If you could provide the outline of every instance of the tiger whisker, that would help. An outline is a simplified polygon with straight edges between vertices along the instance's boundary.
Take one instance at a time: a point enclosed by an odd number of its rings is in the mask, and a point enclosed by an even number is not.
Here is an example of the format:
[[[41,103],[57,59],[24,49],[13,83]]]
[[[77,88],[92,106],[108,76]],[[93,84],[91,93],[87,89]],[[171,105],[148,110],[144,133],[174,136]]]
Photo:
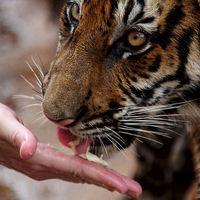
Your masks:
[[[106,148],[103,142],[103,141],[100,136],[101,136],[102,131],[97,127],[96,126],[97,132],[98,133],[101,133],[99,134],[98,134],[98,138],[100,142],[101,146],[103,146],[104,149],[106,153],[106,154],[108,158],[108,153]]]
[[[136,157],[140,157],[140,155],[135,151],[137,150],[134,150],[132,146],[134,146],[135,148],[136,143],[133,143],[129,146],[131,147],[127,149],[131,154],[132,157],[133,153]],[[134,139],[143,144],[144,142],[138,138],[136,138]]]
[[[144,142],[141,140],[137,138],[136,139],[136,140],[143,144]]]
[[[37,100],[41,102],[42,102],[42,97],[35,97],[35,100]]]
[[[115,134],[112,135],[114,136],[118,139],[124,144],[126,144],[126,142],[117,132],[106,126],[105,127],[105,128]]]
[[[98,138],[102,147],[105,151],[106,153],[107,158],[108,157],[108,153],[106,148],[99,134],[98,137]]]
[[[186,103],[190,106],[197,115],[198,116],[200,116],[199,112],[197,110],[191,103],[193,101],[189,101],[185,100],[182,96],[182,98],[184,101]],[[196,120],[192,117],[195,122]],[[196,99],[194,100],[196,100],[200,99],[198,98]]]
[[[183,114],[159,114],[156,116],[161,117],[183,117]],[[130,118],[133,117],[141,117],[139,116],[144,117],[146,116],[143,116],[144,113],[139,114],[137,113],[128,113],[130,114],[126,116]],[[145,117],[149,117],[150,116],[148,116]],[[148,112],[150,113],[149,110]],[[184,116],[186,116],[185,114]]]
[[[24,79],[34,90],[35,86],[22,75],[19,76]]]
[[[123,152],[125,151],[120,150],[122,149],[124,149],[118,141],[117,141],[108,134],[105,132],[105,134],[107,137],[107,138],[118,150],[119,151],[123,154],[126,159],[128,160],[128,159],[125,153]],[[118,147],[117,144],[122,148],[121,149]]]
[[[92,143],[92,145],[91,150],[94,151],[95,147],[95,139]]]
[[[38,111],[35,115],[35,117],[38,117],[40,115],[44,116],[43,111],[44,110],[42,110]]]
[[[20,111],[26,109],[26,108],[35,107],[41,107],[41,104],[29,104],[31,105],[27,105],[21,108]]]
[[[41,95],[42,93],[41,94],[41,89],[33,88],[33,90],[37,93]]]
[[[163,107],[159,106],[149,106],[147,107],[140,107],[132,108],[128,108],[130,114],[134,113],[139,114],[143,114],[147,112],[147,111],[150,112],[156,112],[166,110],[173,109],[171,106],[170,108],[166,106],[161,106]]]
[[[38,53],[38,57],[42,66],[43,67],[40,67],[43,74],[44,74],[48,71],[47,70],[45,67],[39,54]]]
[[[41,123],[38,128],[38,129],[42,127],[44,124],[49,122],[50,121],[46,118],[45,117],[42,123],[41,121]]]
[[[34,64],[38,70],[40,75],[42,79],[44,78],[44,74],[41,68],[35,61],[32,56],[31,58]]]
[[[157,131],[153,131],[145,130],[137,128],[132,128],[134,127],[131,128],[122,126],[118,128],[120,131],[121,133],[121,130],[126,131],[133,131],[147,133],[153,135],[157,135],[162,136],[168,138],[172,138],[166,133],[165,133]],[[130,135],[133,133],[128,134]]]
[[[44,115],[43,115],[39,117],[36,117],[38,118],[34,120],[33,123],[35,123],[41,120],[42,119],[46,119]]]
[[[41,94],[41,88],[38,89],[36,88],[37,86],[38,85],[34,86],[36,84],[32,83],[26,79],[23,75],[20,75],[20,77],[24,79],[28,84],[29,85],[32,87],[33,91],[34,91],[39,94]]]
[[[175,127],[175,128],[179,127],[179,128],[183,126],[181,125],[170,123],[165,123],[157,121],[156,122],[146,121],[140,122],[137,121],[133,122],[124,122],[120,124],[128,127],[128,126],[132,127],[135,126],[139,126],[154,127],[160,127],[160,128],[165,126],[166,127],[171,127],[169,128]]]
[[[121,135],[122,134],[130,135],[136,137],[136,140],[138,138],[142,138],[153,142],[157,143],[161,145],[162,145],[164,144],[151,138],[146,137],[141,135],[129,133],[129,132],[120,131]],[[143,142],[142,141],[142,143],[143,143]]]
[[[35,97],[26,95],[13,95],[13,98],[22,98],[26,99],[35,100]]]
[[[155,121],[147,119],[142,119],[144,120],[140,119],[141,120],[135,119],[137,120],[118,120],[124,124],[131,125],[137,125],[146,124],[144,125],[149,124],[158,124],[163,125],[165,122],[165,125],[171,126],[175,126],[177,124],[173,123],[166,121],[162,120],[164,121],[159,120],[157,121],[153,120]]]
[[[159,119],[169,121],[173,121],[176,119],[164,118],[165,117],[169,117],[167,116],[171,117],[175,117],[173,116],[178,117],[183,115],[179,114],[164,114],[160,115],[162,114],[158,114],[155,116],[149,116],[135,115],[129,115],[125,116],[124,120],[125,119]]]
[[[148,116],[144,117],[140,116],[125,116],[124,118],[119,120],[119,121],[123,122],[128,121],[132,122],[131,121],[135,122],[133,121],[145,120],[143,121],[151,120],[155,122],[153,123],[158,122],[163,122],[168,124],[172,123],[172,127],[173,126],[174,126],[173,124],[180,125],[184,123],[185,123],[189,122],[185,119],[181,118],[183,116],[179,114],[170,114],[172,115],[168,114],[170,115],[159,115],[152,117]],[[167,117],[172,117],[172,119],[168,118],[164,118]]]
[[[32,95],[38,98],[42,98],[41,95],[37,94],[34,94]]]
[[[105,126],[106,129],[114,133],[112,136],[109,135],[110,139],[111,139],[116,143],[122,148],[124,148],[119,144],[121,143],[117,142],[114,138],[112,138],[113,135],[115,137],[120,141],[125,144],[125,142],[123,138],[116,132],[110,128],[106,127]],[[99,141],[101,139],[100,144],[102,141],[103,145],[103,146],[106,152],[106,153],[108,157],[107,149],[106,149],[104,144],[102,140],[100,137],[101,134],[103,133],[107,135],[108,137],[108,134],[104,132],[103,132],[98,128],[96,128],[100,134],[98,134]],[[111,140],[108,140],[113,144],[115,143],[111,142]],[[119,148],[118,149],[119,151]]]
[[[161,121],[166,122],[176,122],[185,123],[189,121],[182,119],[179,118],[178,120],[177,118],[173,119],[169,119],[163,118],[165,116],[158,115],[157,116],[150,118],[153,120]],[[168,116],[170,116],[169,114]],[[166,115],[165,117],[167,117]]]
[[[35,77],[37,81],[36,83],[38,84],[39,88],[41,88],[42,84],[41,80],[39,78],[29,63],[26,61],[26,63],[28,66],[30,70],[31,70]]]
[[[125,106],[131,110],[141,110],[145,112],[150,110],[161,111],[159,110],[163,110],[167,109],[166,110],[170,109],[179,108],[185,105],[189,102],[190,102],[194,101],[193,100],[182,102],[168,104],[162,105],[153,105],[145,107],[141,106],[137,106],[133,105]]]
[[[162,112],[167,110],[171,110],[177,108],[179,108],[187,104],[185,103],[184,103],[180,102],[182,103],[177,103],[165,105],[159,105],[144,107],[140,107],[133,105],[136,107],[127,106],[128,110],[129,116],[133,117],[134,116],[143,115],[145,113],[146,115],[147,111],[149,114],[150,112],[152,113],[162,111]],[[173,114],[169,114],[167,116],[171,115]],[[182,116],[182,114],[178,114],[181,116]]]
[[[166,128],[165,126],[160,126],[157,124],[144,124],[141,126],[146,127],[148,127],[159,128],[164,130],[175,134],[180,135],[179,133],[171,129]],[[129,125],[124,124],[121,126],[125,127],[123,126],[127,127],[125,126],[129,127],[131,125],[127,124]]]

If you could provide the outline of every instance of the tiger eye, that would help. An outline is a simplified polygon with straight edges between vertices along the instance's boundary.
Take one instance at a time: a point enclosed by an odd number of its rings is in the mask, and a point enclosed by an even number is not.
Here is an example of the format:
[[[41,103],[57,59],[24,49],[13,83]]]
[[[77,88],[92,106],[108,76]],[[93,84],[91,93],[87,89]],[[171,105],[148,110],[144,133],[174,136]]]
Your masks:
[[[78,21],[79,19],[80,13],[79,6],[78,5],[74,3],[71,9],[71,16],[74,18],[72,19]]]
[[[139,47],[143,45],[143,43],[144,45],[147,39],[146,35],[144,33],[134,30],[132,31],[128,34],[128,39],[127,37],[129,44],[133,47]]]

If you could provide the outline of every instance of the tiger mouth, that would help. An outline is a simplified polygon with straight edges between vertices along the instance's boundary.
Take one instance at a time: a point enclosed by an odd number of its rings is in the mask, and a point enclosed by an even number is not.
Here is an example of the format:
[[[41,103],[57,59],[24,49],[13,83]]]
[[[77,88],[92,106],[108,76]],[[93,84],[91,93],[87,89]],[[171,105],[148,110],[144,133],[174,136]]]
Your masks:
[[[71,145],[73,141],[74,143],[79,139],[80,139],[78,144],[74,147],[74,152],[76,152],[76,154],[84,154],[89,146],[90,144],[93,140],[91,139],[85,138],[87,139],[81,138],[73,134],[69,129],[65,129],[58,126],[57,131],[58,138],[62,145],[63,145],[67,147],[72,149],[72,145]]]
[[[104,130],[104,134],[101,135],[97,133],[89,134],[88,135],[84,134],[84,136],[78,136],[74,134],[69,130],[71,129],[66,129],[62,127],[57,127],[57,132],[58,138],[62,145],[63,145],[71,149],[76,153],[74,154],[85,154],[88,148],[90,152],[98,156],[102,154],[102,153],[108,155],[108,152],[110,148],[114,149],[118,151],[122,150],[129,146],[132,142],[133,141],[133,137],[125,140],[123,137],[118,134],[116,134],[117,132],[111,134],[111,133],[106,132],[106,130]]]

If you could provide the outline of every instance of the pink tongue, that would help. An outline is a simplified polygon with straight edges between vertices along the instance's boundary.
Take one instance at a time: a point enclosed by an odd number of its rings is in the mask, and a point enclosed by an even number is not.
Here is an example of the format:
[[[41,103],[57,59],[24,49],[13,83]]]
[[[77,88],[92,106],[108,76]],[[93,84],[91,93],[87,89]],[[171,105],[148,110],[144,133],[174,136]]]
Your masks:
[[[78,137],[74,135],[68,130],[63,129],[59,127],[57,129],[57,133],[59,141],[65,146],[69,148],[72,148],[69,143],[78,139]],[[75,147],[76,148],[76,152],[79,154],[84,154],[86,151],[88,147],[92,141],[91,139],[81,139],[80,144]]]

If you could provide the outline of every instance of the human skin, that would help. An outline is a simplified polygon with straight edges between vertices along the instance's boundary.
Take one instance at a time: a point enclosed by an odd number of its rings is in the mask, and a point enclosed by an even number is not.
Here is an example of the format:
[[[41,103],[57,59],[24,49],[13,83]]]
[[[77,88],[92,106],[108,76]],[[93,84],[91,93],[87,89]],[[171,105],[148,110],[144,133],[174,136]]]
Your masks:
[[[131,197],[138,197],[142,191],[140,185],[133,180],[118,173],[108,168],[106,168],[97,164],[86,160],[76,155],[70,155],[59,151],[49,145],[38,142],[33,133],[24,126],[22,121],[15,112],[5,105],[0,103],[0,164],[24,174],[36,180],[43,180],[56,178],[71,182],[78,183],[82,182],[83,183],[93,184],[107,189],[111,191],[117,191]]]

